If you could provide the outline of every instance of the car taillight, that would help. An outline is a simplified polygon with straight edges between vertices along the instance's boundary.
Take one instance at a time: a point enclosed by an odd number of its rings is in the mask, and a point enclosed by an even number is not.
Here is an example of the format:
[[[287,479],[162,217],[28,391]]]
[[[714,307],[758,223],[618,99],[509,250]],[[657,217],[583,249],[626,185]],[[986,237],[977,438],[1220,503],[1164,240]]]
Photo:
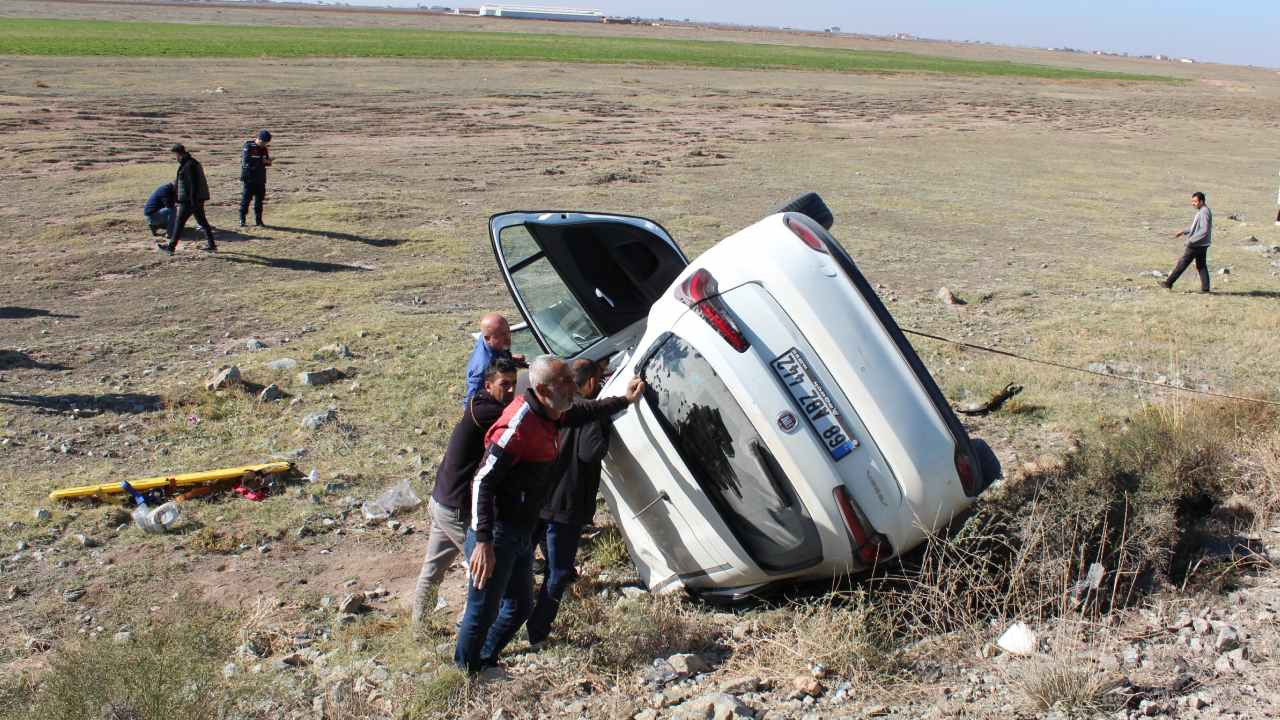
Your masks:
[[[815,230],[807,225],[798,215],[789,214],[784,217],[784,222],[789,229],[810,248],[824,254],[829,254],[825,243]]]
[[[674,290],[675,297],[702,317],[736,352],[743,353],[751,346],[740,330],[729,309],[718,296],[718,286],[713,276],[705,269],[698,269]]]
[[[957,447],[954,458],[955,467],[964,493],[971,498],[978,494],[978,477],[969,453],[962,447]]]
[[[833,491],[834,498],[843,520],[853,540],[855,557],[866,567],[874,566],[878,561],[892,555],[892,549],[888,540],[883,534],[877,533],[861,517],[844,486],[837,486]]]

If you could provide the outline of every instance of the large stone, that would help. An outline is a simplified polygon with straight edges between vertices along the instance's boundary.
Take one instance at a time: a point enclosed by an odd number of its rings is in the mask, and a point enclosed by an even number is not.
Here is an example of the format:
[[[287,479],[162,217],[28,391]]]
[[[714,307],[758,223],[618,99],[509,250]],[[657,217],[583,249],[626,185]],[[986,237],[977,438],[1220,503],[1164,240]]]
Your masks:
[[[264,349],[268,346],[257,338],[252,338],[246,341],[246,349],[249,351],[256,351]]]
[[[761,682],[758,678],[752,677],[739,677],[727,679],[721,682],[718,687],[719,692],[725,693],[733,695],[738,695],[757,691],[761,686]]]
[[[938,299],[946,305],[950,305],[957,306],[966,304],[966,302],[953,293],[948,287],[941,287],[937,294]]]
[[[310,371],[299,373],[297,377],[299,383],[308,386],[321,386],[334,382],[343,378],[343,373],[335,368],[331,367],[317,371]]]
[[[268,363],[268,368],[275,371],[287,371],[295,369],[298,365],[297,361],[291,358],[279,358]]]
[[[222,369],[210,380],[205,383],[206,389],[211,391],[225,388],[242,383],[242,379],[240,371],[237,366],[233,365]]]
[[[265,387],[259,395],[259,402],[272,402],[283,398],[284,396],[279,386],[273,383]]]

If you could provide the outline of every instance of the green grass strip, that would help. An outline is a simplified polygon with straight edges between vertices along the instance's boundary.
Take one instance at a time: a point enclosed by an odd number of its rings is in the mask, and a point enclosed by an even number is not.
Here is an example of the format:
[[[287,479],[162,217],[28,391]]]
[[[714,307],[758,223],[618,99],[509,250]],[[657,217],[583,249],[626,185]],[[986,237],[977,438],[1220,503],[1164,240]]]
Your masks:
[[[553,34],[434,31],[394,28],[256,26],[20,18],[0,20],[0,55],[214,58],[287,58],[330,57],[653,64],[741,69],[787,69],[838,72],[925,72],[959,75],[1013,76],[1055,79],[1096,79],[1134,81],[1165,81],[1163,77],[1006,62],[970,60],[912,54],[735,42]]]

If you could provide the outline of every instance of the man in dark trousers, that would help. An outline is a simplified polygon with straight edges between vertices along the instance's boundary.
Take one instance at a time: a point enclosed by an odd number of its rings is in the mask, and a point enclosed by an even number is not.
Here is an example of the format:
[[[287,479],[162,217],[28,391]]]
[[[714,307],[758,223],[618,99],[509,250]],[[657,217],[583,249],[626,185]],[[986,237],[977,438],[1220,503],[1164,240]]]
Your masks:
[[[263,129],[258,132],[256,137],[245,142],[242,149],[241,166],[242,195],[239,210],[239,223],[242,227],[246,225],[246,217],[252,199],[256,226],[263,226],[263,203],[265,198],[267,169],[272,163],[268,147],[272,137],[268,130]]]
[[[532,554],[533,536],[550,484],[548,475],[559,453],[560,429],[577,426],[621,412],[641,397],[645,384],[638,378],[631,379],[625,396],[574,403],[575,387],[567,365],[555,356],[545,355],[534,360],[529,369],[530,388],[507,407],[485,436],[486,451],[472,483],[472,518],[466,541],[470,575],[467,603],[454,656],[455,663],[472,674],[497,663],[498,656],[531,613],[533,597]]]
[[[1190,227],[1175,234],[1174,238],[1187,237],[1186,244],[1183,254],[1167,279],[1161,284],[1169,290],[1190,264],[1194,261],[1200,278],[1201,293],[1210,293],[1210,279],[1207,263],[1207,254],[1212,238],[1212,213],[1206,202],[1205,195],[1201,192],[1194,192],[1190,203],[1197,210]]]
[[[144,205],[144,214],[153,237],[162,233],[166,234],[173,218],[173,212],[176,202],[176,191],[173,183],[165,183],[154,190]]]
[[[193,216],[205,233],[206,243],[201,249],[210,252],[217,252],[212,229],[205,215],[204,204],[210,197],[207,180],[201,164],[180,144],[176,144],[170,148],[179,164],[175,185],[177,206],[174,219],[170,227],[169,244],[158,246],[161,250],[171,255],[176,247],[178,239],[188,220]]]
[[[593,520],[601,476],[602,462],[608,451],[612,419],[603,417],[580,426],[561,430],[560,439],[561,447],[555,470],[558,478],[541,513],[542,523],[535,534],[546,561],[542,584],[527,623],[529,643],[539,648],[548,637],[565,591],[577,578],[575,564],[582,528]],[[585,399],[595,399],[602,386],[602,369],[597,363],[579,358],[572,365],[571,370],[578,394]]]
[[[518,369],[513,360],[499,357],[489,367],[484,378],[484,386],[469,398],[461,418],[454,427],[444,456],[438,470],[429,506],[431,525],[425,556],[416,587],[411,615],[413,626],[419,625],[424,615],[434,607],[435,593],[449,567],[463,550],[470,513],[471,482],[483,456],[485,435],[514,396]]]

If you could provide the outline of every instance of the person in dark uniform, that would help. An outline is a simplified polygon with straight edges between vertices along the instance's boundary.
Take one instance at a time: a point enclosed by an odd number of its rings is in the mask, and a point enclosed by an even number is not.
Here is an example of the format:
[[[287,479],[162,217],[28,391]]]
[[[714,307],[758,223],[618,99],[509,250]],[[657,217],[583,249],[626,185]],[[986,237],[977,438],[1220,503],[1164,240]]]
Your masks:
[[[263,203],[265,198],[267,167],[272,164],[268,146],[272,137],[270,132],[263,128],[253,139],[246,141],[242,149],[241,166],[242,195],[239,211],[240,226],[245,226],[247,213],[252,199],[256,226],[263,226]]]
[[[199,248],[208,252],[217,252],[212,229],[205,215],[204,208],[205,203],[210,197],[207,180],[201,164],[180,144],[174,144],[171,149],[179,164],[176,179],[176,212],[170,228],[168,245],[158,245],[159,249],[172,255],[177,244],[178,239],[188,219],[194,216],[205,235],[207,243]]]
[[[173,217],[173,212],[176,202],[176,191],[173,183],[165,183],[155,189],[144,205],[144,215],[148,223],[152,236],[167,232]]]

